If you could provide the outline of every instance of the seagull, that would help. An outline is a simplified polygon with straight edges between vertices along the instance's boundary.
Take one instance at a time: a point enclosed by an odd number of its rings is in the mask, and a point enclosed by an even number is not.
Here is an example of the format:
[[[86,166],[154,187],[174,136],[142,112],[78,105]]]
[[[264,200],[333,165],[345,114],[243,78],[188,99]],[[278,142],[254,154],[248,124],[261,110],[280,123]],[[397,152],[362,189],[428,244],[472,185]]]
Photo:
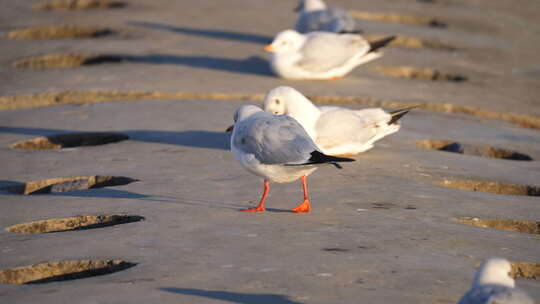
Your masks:
[[[321,0],[299,0],[298,6],[294,10],[299,13],[299,17],[294,28],[301,33],[306,33],[316,31],[323,31],[339,33],[360,33],[361,31],[355,29],[355,20],[346,10],[339,8],[327,8],[326,4]]]
[[[510,262],[505,259],[499,258],[491,258],[484,262],[476,273],[471,289],[459,300],[458,304],[534,304],[534,301],[524,292],[515,288],[515,280],[511,277],[512,271]]]
[[[311,208],[306,183],[307,176],[316,170],[318,166],[325,164],[331,164],[338,168],[342,168],[337,162],[350,162],[354,159],[328,156],[322,153],[302,127],[294,118],[284,115],[272,115],[253,105],[245,105],[236,110],[234,117],[235,122],[231,139],[231,149],[235,157],[247,171],[264,179],[264,191],[257,207],[241,210],[248,212],[261,212],[265,210],[264,203],[269,190],[269,181],[281,183],[296,181],[300,177],[304,193],[304,201],[291,211],[296,212],[309,212]]]
[[[359,34],[339,34],[328,32],[311,32],[307,34],[302,34],[294,30],[286,30],[277,34],[272,43],[263,48],[272,54],[270,62],[272,70],[279,76],[286,79],[303,79],[336,80],[344,76],[358,66],[373,60],[382,56],[382,53],[377,51],[395,39],[395,35],[370,43]]]
[[[277,115],[289,115],[298,121],[304,128],[323,153],[336,156],[354,155],[372,148],[375,142],[388,135],[397,132],[400,128],[399,119],[409,112],[414,107],[409,107],[388,113],[380,108],[374,108],[359,110],[353,110],[345,108],[325,106],[317,107],[307,98],[295,89],[287,86],[280,86],[269,91],[264,100],[263,107],[265,111]]]

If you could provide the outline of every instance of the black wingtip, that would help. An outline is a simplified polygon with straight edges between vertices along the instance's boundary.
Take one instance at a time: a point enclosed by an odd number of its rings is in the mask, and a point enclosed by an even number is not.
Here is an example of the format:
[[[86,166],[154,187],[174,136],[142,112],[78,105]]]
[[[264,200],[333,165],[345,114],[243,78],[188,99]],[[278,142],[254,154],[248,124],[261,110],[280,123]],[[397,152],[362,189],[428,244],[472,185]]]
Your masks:
[[[337,33],[340,34],[361,34],[365,32],[362,30],[343,30]]]
[[[342,166],[337,163],[340,162],[351,162],[355,161],[355,159],[340,157],[338,157],[327,155],[315,150],[309,154],[311,155],[310,159],[305,163],[297,164],[286,164],[286,166],[303,166],[307,165],[326,164],[330,164],[334,165],[337,169],[342,169]]]
[[[397,36],[390,36],[370,43],[370,52],[374,52],[383,47],[387,45],[391,42],[397,38]]]
[[[351,162],[355,161],[354,159],[341,157],[337,157],[324,154],[318,151],[313,151],[309,160],[309,163],[314,164],[330,163],[339,169],[342,169],[342,166],[337,163],[339,162]]]
[[[399,109],[395,111],[389,112],[390,116],[391,114],[391,120],[386,124],[390,125],[395,124],[399,119],[405,115],[412,109],[418,107],[418,105],[414,105],[416,106],[406,107],[408,108]]]

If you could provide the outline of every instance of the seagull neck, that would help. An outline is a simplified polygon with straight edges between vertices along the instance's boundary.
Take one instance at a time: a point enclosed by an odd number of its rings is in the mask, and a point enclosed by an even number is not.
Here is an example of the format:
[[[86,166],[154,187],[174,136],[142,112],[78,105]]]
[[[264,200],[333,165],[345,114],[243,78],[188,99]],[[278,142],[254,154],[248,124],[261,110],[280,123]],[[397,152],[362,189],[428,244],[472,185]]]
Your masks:
[[[305,0],[304,5],[304,11],[307,12],[326,9],[326,4],[321,0]]]
[[[316,123],[319,118],[321,112],[313,103],[303,96],[298,96],[301,97],[292,102],[287,102],[287,110],[286,114],[296,119],[304,128],[310,136],[310,137],[315,138],[316,136],[315,127]]]

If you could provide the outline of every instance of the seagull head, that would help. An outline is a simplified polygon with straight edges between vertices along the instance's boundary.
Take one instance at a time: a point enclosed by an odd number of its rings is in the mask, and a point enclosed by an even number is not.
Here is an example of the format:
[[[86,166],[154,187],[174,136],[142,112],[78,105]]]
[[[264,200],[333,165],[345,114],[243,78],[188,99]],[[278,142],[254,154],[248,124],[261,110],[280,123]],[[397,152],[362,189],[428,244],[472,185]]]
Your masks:
[[[286,53],[296,51],[301,47],[305,40],[305,36],[298,32],[293,30],[286,30],[277,34],[271,44],[266,46],[264,49],[269,52],[278,53]]]
[[[258,112],[262,112],[262,109],[254,105],[244,105],[239,108],[235,111],[234,118],[234,122],[236,123],[245,119]]]
[[[308,11],[321,10],[326,8],[326,4],[321,0],[299,0],[298,3],[297,8],[296,6],[294,10],[295,12]]]
[[[229,126],[226,130],[226,132],[232,132],[234,129],[235,124],[247,118],[255,113],[260,112],[262,112],[262,109],[254,105],[244,105],[236,110],[233,117],[234,123],[233,125]]]
[[[476,274],[475,278],[473,282],[473,286],[485,285],[488,284],[500,285],[513,288],[515,287],[515,282],[512,276],[512,268],[510,263],[508,260],[501,258],[492,258],[483,262]]]
[[[303,96],[302,94],[295,89],[291,87],[285,86],[281,86],[273,89],[269,91],[265,98],[263,103],[263,107],[264,111],[277,115],[287,114],[287,109],[288,103],[292,102]]]
[[[299,122],[305,130],[312,138],[316,138],[316,134],[317,134],[315,126],[321,114],[321,110],[314,105],[308,98],[294,88],[286,86],[280,86],[269,91],[263,102],[263,107],[264,111],[277,115],[287,115],[293,118]]]

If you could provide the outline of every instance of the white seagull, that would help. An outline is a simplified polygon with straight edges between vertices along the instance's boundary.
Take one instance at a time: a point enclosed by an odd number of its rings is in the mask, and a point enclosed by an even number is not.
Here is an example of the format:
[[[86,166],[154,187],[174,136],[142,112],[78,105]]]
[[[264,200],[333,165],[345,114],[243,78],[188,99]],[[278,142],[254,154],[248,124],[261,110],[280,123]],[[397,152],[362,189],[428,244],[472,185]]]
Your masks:
[[[264,179],[264,190],[260,202],[256,208],[243,209],[242,211],[254,212],[265,210],[264,203],[269,190],[269,180],[280,183],[291,182],[300,178],[302,183],[304,194],[304,201],[291,211],[296,212],[309,212],[311,208],[305,178],[323,164],[331,164],[341,169],[339,162],[347,162],[354,161],[353,159],[333,157],[322,154],[299,123],[291,117],[283,115],[272,115],[253,105],[245,105],[236,110],[234,117],[235,122],[231,139],[231,149],[235,157],[247,171]]]
[[[286,79],[304,79],[335,80],[341,78],[358,66],[373,60],[382,56],[382,52],[376,52],[396,38],[393,36],[370,43],[359,34],[339,34],[328,32],[311,32],[305,35],[293,30],[286,30],[277,34],[271,44],[265,47],[266,51],[273,52],[270,61],[272,70],[279,76]]]
[[[299,0],[298,6],[294,10],[300,14],[295,26],[295,30],[301,33],[306,33],[316,31],[325,31],[339,33],[357,33],[361,32],[355,28],[356,24],[355,20],[346,10],[339,8],[327,8],[326,4],[321,0]]]
[[[498,258],[493,258],[485,261],[476,273],[471,289],[461,298],[458,304],[534,304],[534,301],[524,292],[515,288],[515,280],[511,277],[512,271],[511,265],[506,259]]]
[[[413,106],[388,113],[380,108],[374,108],[359,110],[354,110],[338,107],[317,107],[307,98],[292,87],[282,86],[270,90],[265,99],[263,105],[264,110],[275,115],[289,115],[298,121],[318,146],[323,153],[330,155],[354,155],[372,148],[376,141],[390,134],[397,132],[400,128],[399,119],[407,113]]]

